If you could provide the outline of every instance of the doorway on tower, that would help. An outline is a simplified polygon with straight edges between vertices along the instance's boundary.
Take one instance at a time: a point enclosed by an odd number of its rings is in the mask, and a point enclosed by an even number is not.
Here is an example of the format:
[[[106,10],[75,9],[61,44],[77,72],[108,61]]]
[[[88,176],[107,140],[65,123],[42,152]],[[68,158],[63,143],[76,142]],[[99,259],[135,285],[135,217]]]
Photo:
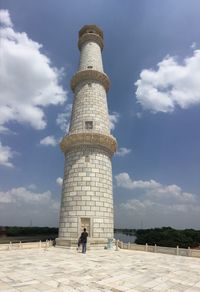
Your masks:
[[[90,218],[86,217],[82,218],[80,218],[80,225],[81,233],[85,227],[87,232],[88,232],[88,236],[91,237],[91,222]]]

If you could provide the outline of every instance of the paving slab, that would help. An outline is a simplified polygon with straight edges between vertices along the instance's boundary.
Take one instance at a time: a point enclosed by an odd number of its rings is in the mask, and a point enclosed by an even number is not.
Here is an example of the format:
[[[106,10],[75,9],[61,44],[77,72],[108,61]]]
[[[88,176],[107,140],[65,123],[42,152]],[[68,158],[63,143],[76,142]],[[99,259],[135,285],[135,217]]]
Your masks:
[[[146,291],[163,292],[161,291],[176,292],[180,291],[195,292],[200,292],[200,259],[162,254],[136,251],[121,250],[117,251],[111,250],[90,250],[85,254],[72,250],[52,247],[48,249],[39,249],[0,251],[0,292],[29,292],[48,291],[52,292],[56,291],[71,292],[122,292],[126,291],[131,292]]]

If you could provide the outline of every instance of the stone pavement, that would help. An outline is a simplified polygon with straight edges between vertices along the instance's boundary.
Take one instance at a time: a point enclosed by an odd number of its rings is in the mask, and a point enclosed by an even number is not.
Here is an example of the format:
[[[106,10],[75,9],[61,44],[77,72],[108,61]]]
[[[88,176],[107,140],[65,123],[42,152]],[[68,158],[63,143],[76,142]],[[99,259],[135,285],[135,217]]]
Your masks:
[[[57,291],[74,292],[78,291],[93,292],[100,292],[110,291],[114,292],[127,291],[155,291],[159,292],[166,291],[200,291],[200,259],[162,254],[157,254],[144,252],[120,250],[119,251],[109,250],[92,250],[87,252],[87,254],[78,253],[77,251],[52,247],[48,249],[38,249],[20,250],[4,251],[0,252],[0,291],[3,292],[20,292]]]

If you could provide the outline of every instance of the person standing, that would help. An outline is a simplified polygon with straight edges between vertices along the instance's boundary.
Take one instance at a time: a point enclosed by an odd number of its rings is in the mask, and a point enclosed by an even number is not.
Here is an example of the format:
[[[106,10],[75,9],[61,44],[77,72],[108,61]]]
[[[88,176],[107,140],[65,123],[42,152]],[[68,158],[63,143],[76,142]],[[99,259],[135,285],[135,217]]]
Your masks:
[[[81,238],[80,236],[82,247],[82,253],[86,253],[86,249],[87,241],[88,234],[86,230],[86,229],[85,227],[82,233],[81,234]]]

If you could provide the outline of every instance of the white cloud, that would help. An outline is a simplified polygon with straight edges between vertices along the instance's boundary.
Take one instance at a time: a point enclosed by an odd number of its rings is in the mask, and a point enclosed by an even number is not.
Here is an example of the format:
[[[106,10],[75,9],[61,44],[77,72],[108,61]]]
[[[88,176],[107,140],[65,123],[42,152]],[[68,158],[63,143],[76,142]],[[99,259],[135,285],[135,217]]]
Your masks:
[[[1,125],[0,126],[0,134],[8,134],[13,132],[6,127]]]
[[[115,112],[111,113],[113,114],[109,114],[110,128],[111,132],[112,131],[114,130],[116,125],[118,122],[120,117],[119,113]]]
[[[69,118],[70,119],[72,108],[72,104],[68,104],[65,108],[65,111],[62,113],[58,114],[56,121],[57,124],[64,133],[65,131],[65,133],[69,131],[70,122]]]
[[[121,149],[120,147],[116,153],[117,156],[124,157],[126,155],[130,154],[132,150],[124,147],[121,147]]]
[[[144,181],[140,180],[136,181],[131,180],[129,174],[124,172],[125,173],[121,173],[115,176],[116,182],[117,182],[117,186],[129,189],[144,188],[148,188],[153,189],[160,186],[160,184],[153,180],[148,181]]]
[[[141,228],[139,220],[145,221],[145,227],[166,226],[170,225],[179,228],[193,227],[199,228],[198,225],[200,221],[200,199],[196,194],[185,192],[178,186],[174,184],[170,185],[164,185],[154,180],[145,181],[141,180],[132,180],[128,173],[121,173],[115,177],[118,186],[122,188],[127,189],[132,192],[131,198],[124,201],[118,208],[118,216],[124,219],[121,221],[130,226],[131,222]],[[118,225],[120,221],[118,217]]]
[[[134,84],[137,86],[136,95],[137,100],[145,110],[149,110],[154,113],[159,112],[173,112],[178,105],[181,109],[186,109],[195,104],[200,104],[200,84],[199,80],[200,72],[200,50],[194,50],[192,56],[184,59],[183,64],[179,64],[175,58],[168,56],[161,61],[161,62],[157,64],[158,68],[157,70],[150,69],[146,69],[142,70],[139,80]]]
[[[63,179],[60,177],[59,176],[56,180],[56,183],[60,186],[62,186],[63,182]]]
[[[2,9],[1,11],[0,9],[0,23],[6,26],[10,26],[12,27],[13,25],[11,21],[10,16],[8,10],[6,10]]]
[[[11,20],[9,23],[9,13],[6,9],[1,13],[3,21],[6,26],[2,27],[0,31],[1,38],[0,67],[1,76],[0,83],[1,88],[0,101],[0,128],[5,130],[11,120],[23,124],[29,124],[35,129],[44,129],[47,123],[45,117],[44,108],[50,105],[56,105],[64,103],[66,99],[66,93],[59,84],[59,80],[61,79],[63,74],[62,71],[52,66],[50,59],[42,53],[42,45],[37,42],[30,39],[25,32],[16,32],[11,26]]]
[[[10,147],[8,146],[3,146],[1,142],[0,143],[0,165],[2,165],[8,167],[13,167],[13,165],[10,161],[10,159],[12,159],[14,154]]]
[[[197,45],[196,46],[196,42],[193,42],[191,46],[189,46],[193,49],[196,49]]]
[[[57,145],[57,141],[54,136],[48,136],[44,138],[40,141],[41,146],[42,145],[47,146],[51,146],[55,147]]]
[[[7,191],[0,191],[0,221],[2,225],[29,225],[31,219],[34,225],[45,226],[57,226],[58,217],[59,209],[59,203],[57,199],[54,199],[51,191],[41,192],[32,191],[24,187],[19,187],[17,188],[13,188]]]
[[[27,188],[30,190],[36,190],[37,188],[38,187],[34,184],[30,184]]]

